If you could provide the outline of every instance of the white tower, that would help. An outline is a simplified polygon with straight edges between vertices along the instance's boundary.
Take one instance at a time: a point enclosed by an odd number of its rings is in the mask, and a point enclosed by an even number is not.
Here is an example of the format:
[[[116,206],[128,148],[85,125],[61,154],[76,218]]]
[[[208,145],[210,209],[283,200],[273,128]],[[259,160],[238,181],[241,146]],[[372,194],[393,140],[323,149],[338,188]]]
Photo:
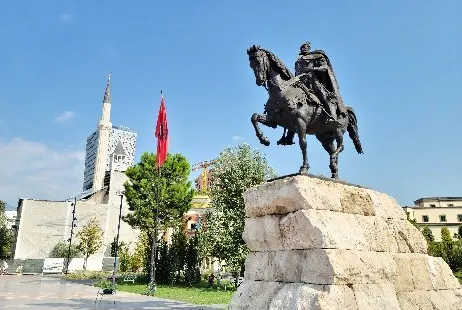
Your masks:
[[[111,108],[110,97],[110,80],[111,74],[109,74],[107,84],[103,101],[103,109],[101,118],[98,124],[98,140],[97,144],[96,155],[95,168],[93,178],[93,191],[97,191],[103,188],[104,181],[107,162],[108,152],[108,148],[110,136],[112,125],[110,121],[110,112]]]

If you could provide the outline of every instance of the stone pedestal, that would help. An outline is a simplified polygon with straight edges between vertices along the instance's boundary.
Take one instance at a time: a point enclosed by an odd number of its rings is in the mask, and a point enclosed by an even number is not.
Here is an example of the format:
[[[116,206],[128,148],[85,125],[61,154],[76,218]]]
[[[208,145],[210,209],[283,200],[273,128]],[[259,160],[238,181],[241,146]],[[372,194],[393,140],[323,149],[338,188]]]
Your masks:
[[[428,256],[426,242],[419,230],[408,222],[405,213],[395,200],[386,194],[336,181],[306,176],[293,176],[265,183],[249,190],[244,195],[246,207],[246,219],[243,237],[251,251],[245,262],[245,279],[235,294],[230,304],[230,309],[256,309],[371,310],[396,310],[400,309],[419,310],[462,310],[462,288],[443,259]]]

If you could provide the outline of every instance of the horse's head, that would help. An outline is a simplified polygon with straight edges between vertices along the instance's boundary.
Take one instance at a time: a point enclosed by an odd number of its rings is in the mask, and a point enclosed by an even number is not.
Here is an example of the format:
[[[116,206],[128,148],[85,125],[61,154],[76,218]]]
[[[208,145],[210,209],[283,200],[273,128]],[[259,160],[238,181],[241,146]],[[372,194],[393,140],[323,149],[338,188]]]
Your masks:
[[[249,55],[250,66],[253,70],[255,75],[257,86],[261,86],[265,85],[268,78],[269,61],[267,55],[266,51],[257,46],[254,45],[247,50],[247,54]]]

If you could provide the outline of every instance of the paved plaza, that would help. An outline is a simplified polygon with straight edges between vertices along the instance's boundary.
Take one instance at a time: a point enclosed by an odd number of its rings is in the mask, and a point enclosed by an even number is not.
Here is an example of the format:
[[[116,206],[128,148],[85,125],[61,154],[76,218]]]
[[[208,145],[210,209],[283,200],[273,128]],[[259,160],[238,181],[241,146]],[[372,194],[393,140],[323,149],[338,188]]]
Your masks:
[[[223,309],[223,307],[197,306],[173,301],[135,294],[123,292],[119,292],[115,295],[104,295],[101,302],[95,302],[97,296],[98,288],[92,286],[66,281],[56,276],[28,275],[17,276],[17,275],[0,276],[0,309],[53,309],[57,310],[66,309],[176,309],[200,310]]]

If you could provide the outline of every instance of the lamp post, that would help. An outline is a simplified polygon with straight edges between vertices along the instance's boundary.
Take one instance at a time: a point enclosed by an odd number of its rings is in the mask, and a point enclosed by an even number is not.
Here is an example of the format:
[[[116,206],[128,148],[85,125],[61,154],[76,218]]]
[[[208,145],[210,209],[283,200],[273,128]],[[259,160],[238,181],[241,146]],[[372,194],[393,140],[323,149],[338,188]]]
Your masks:
[[[119,213],[118,226],[116,239],[115,254],[114,265],[112,278],[112,282],[113,288],[115,285],[115,278],[117,266],[117,262],[119,243],[120,225],[121,221],[122,205],[124,192],[122,191],[117,191],[117,195],[120,196],[120,202]]]
[[[73,234],[73,230],[76,226],[75,221],[78,219],[75,217],[76,201],[76,197],[74,197],[74,203],[70,204],[73,205],[72,217],[71,232],[70,238],[68,239],[69,243],[68,252],[67,256],[66,269],[65,273],[67,276],[69,267],[70,257],[71,247]]]

